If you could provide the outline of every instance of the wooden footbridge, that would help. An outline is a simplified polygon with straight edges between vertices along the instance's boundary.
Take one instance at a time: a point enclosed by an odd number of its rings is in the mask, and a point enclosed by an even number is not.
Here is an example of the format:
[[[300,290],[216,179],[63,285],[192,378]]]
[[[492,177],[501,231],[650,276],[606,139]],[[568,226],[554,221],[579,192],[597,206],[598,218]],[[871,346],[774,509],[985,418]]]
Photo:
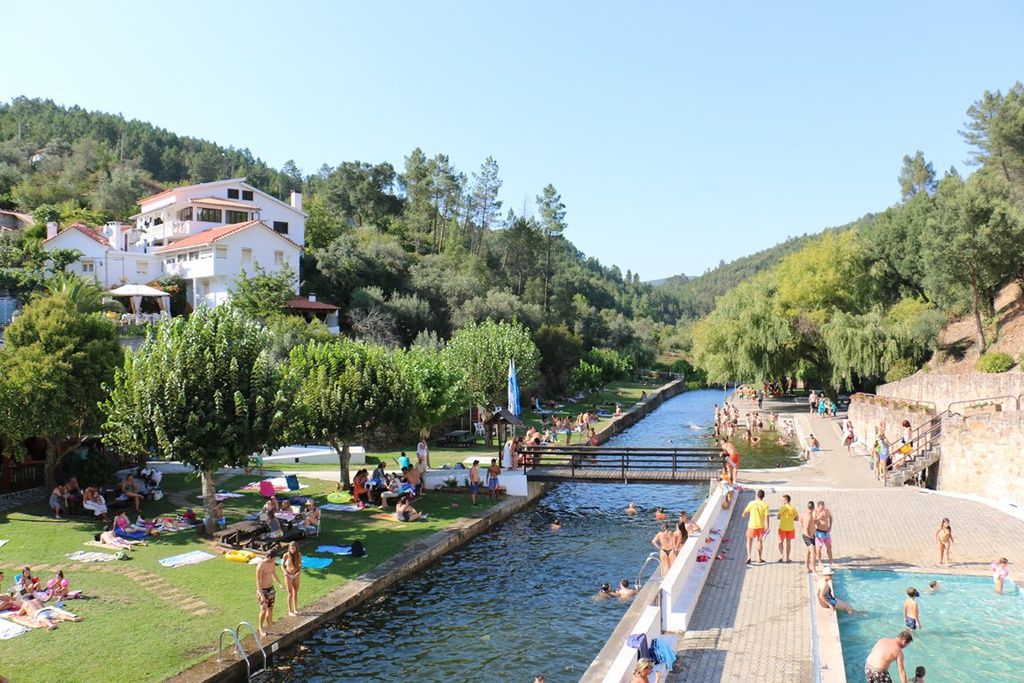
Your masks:
[[[658,448],[542,445],[523,447],[520,452],[523,457],[527,478],[532,481],[556,482],[569,481],[603,483],[644,483],[705,482],[716,476],[721,467],[720,450],[712,448]]]

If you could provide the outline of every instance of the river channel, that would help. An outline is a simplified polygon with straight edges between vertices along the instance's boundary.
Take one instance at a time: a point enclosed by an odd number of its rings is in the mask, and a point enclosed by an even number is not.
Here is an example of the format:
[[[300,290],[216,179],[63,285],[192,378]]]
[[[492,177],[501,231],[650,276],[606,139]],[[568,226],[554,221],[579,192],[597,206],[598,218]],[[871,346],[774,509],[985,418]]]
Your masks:
[[[543,674],[549,683],[577,682],[629,606],[624,600],[596,598],[601,583],[617,584],[623,577],[633,583],[661,524],[653,518],[655,507],[664,507],[672,519],[681,509],[693,514],[707,494],[707,485],[581,484],[561,484],[531,507],[394,587],[369,604],[316,631],[303,644],[278,654],[274,683],[298,681],[391,683],[414,680],[419,683],[532,681],[534,675]],[[702,427],[711,424],[713,403],[723,398],[720,391],[694,391],[673,398],[628,431],[614,438],[609,445],[708,446]],[[634,517],[623,513],[630,501],[642,512]],[[556,518],[563,526],[558,532],[549,529]]]

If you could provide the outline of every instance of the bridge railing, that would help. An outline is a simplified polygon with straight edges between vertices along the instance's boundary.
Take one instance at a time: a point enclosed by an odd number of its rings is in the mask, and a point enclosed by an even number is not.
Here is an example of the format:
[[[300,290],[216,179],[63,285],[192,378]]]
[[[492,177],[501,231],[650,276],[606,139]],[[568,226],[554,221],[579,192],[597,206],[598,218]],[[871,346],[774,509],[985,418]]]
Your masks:
[[[577,470],[616,470],[621,472],[650,471],[670,471],[674,474],[685,471],[715,471],[720,465],[720,450],[705,448],[651,448],[592,446],[564,446],[543,445],[522,447],[521,452],[526,468],[568,468],[574,476]]]

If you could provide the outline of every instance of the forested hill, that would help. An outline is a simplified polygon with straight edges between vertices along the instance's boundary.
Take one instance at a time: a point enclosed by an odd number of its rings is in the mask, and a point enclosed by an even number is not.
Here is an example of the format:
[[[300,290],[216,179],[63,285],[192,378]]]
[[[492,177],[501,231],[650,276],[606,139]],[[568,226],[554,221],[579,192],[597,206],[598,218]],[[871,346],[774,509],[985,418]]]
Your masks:
[[[555,187],[538,177],[536,203],[520,216],[501,207],[499,162],[491,158],[470,161],[479,165],[467,173],[445,154],[411,150],[400,169],[387,162],[342,161],[306,174],[290,162],[275,170],[247,149],[228,148],[115,115],[59,106],[52,101],[18,98],[0,106],[0,207],[34,214],[38,225],[26,234],[4,237],[4,241],[35,240],[34,244],[0,244],[0,290],[13,290],[24,296],[41,286],[37,254],[44,222],[55,219],[64,227],[78,220],[93,225],[133,215],[138,199],[168,186],[245,176],[252,185],[283,199],[292,189],[304,192],[307,248],[302,261],[302,290],[343,308],[343,326],[355,337],[402,345],[447,339],[456,328],[487,319],[519,321],[550,347],[576,356],[592,348],[611,347],[634,355],[641,366],[651,358],[683,312],[671,293],[641,282],[639,276],[588,257],[570,242],[572,234],[585,234],[586,225],[571,225],[572,208],[564,205]]]
[[[674,276],[659,282],[656,286],[679,304],[682,317],[689,319],[700,319],[715,309],[716,299],[736,287],[740,283],[776,266],[788,256],[803,249],[812,242],[821,239],[822,234],[838,232],[869,225],[875,217],[870,214],[861,219],[846,225],[826,230],[821,234],[792,237],[774,246],[727,263],[723,261],[716,267],[697,277]]]

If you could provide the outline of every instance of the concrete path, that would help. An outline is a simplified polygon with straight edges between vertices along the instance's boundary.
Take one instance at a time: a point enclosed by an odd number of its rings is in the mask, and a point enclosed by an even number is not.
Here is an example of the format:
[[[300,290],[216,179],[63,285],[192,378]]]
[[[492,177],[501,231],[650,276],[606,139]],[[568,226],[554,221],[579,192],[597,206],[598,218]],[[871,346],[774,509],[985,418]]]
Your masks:
[[[792,415],[804,430],[811,430],[821,440],[822,450],[803,467],[739,473],[743,492],[726,536],[735,539],[723,545],[730,560],[715,561],[688,631],[677,639],[678,660],[668,679],[669,683],[720,681],[760,683],[790,683],[814,680],[811,634],[811,601],[807,575],[803,563],[804,548],[798,534],[791,564],[778,563],[776,520],[772,519],[772,541],[766,544],[765,565],[746,565],[745,540],[746,519],[739,516],[758,488],[763,488],[774,514],[784,493],[791,494],[795,506],[802,510],[808,501],[824,500],[834,515],[833,542],[836,568],[867,567],[922,571],[922,586],[929,580],[929,572],[987,574],[989,563],[1003,555],[1016,567],[1024,562],[1024,545],[1012,539],[1024,538],[1024,521],[981,502],[912,487],[884,488],[869,471],[866,456],[850,457],[841,443],[837,420],[818,420],[803,412]],[[949,517],[954,531],[953,568],[939,568],[934,532],[942,517]],[[764,410],[792,411],[792,404],[775,407],[766,402]]]

